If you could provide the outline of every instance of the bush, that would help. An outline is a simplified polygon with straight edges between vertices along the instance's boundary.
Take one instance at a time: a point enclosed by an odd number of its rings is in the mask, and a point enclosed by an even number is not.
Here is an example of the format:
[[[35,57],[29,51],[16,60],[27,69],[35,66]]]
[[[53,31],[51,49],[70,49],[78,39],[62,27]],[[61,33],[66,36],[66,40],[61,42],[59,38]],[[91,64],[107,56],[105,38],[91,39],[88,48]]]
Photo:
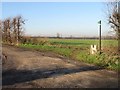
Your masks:
[[[31,44],[36,45],[44,45],[49,43],[47,39],[48,38],[31,38],[31,42],[30,40]]]
[[[31,38],[26,36],[27,37],[22,37],[21,39],[21,43],[24,44],[30,44],[31,42]]]

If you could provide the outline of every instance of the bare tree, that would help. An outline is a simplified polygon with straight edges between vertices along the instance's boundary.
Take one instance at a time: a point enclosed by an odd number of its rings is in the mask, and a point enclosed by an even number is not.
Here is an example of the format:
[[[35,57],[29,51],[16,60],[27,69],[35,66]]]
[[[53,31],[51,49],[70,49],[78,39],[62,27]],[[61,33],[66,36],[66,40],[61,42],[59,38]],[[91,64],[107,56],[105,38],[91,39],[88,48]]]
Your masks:
[[[108,22],[113,30],[115,31],[117,39],[118,39],[118,45],[120,45],[120,11],[119,10],[120,6],[120,2],[117,1],[119,0],[115,0],[115,2],[110,2],[107,4],[108,8]],[[120,47],[118,47],[118,51],[120,51]]]
[[[20,41],[22,37],[23,32],[22,29],[23,29],[22,24],[25,24],[24,22],[26,21],[24,20],[23,19],[21,16],[17,16],[19,17],[15,17],[12,19],[9,18],[4,20],[2,24],[2,27],[0,27],[4,29],[2,30],[3,34],[2,32],[3,40],[4,41],[7,43],[12,44],[13,43],[18,45],[18,44]]]
[[[57,38],[60,38],[60,34],[58,32],[57,34]]]
[[[3,34],[2,35],[3,39],[7,44],[8,39],[7,32],[7,21],[5,19],[3,22]]]
[[[16,17],[14,17],[12,22],[13,26],[13,33],[12,38],[13,36],[13,41],[16,45],[17,43],[17,21]]]
[[[21,40],[22,28],[22,24],[25,24],[25,20],[22,20],[24,19],[20,16],[18,16],[17,18],[16,16],[17,24],[17,43],[18,45],[20,38]]]
[[[8,18],[7,21],[7,31],[8,43],[12,44],[10,43],[12,43],[11,36],[11,25],[10,18]]]
[[[6,43],[12,43],[11,34],[11,22],[9,17],[8,19],[4,20],[3,23],[3,39],[4,39]]]

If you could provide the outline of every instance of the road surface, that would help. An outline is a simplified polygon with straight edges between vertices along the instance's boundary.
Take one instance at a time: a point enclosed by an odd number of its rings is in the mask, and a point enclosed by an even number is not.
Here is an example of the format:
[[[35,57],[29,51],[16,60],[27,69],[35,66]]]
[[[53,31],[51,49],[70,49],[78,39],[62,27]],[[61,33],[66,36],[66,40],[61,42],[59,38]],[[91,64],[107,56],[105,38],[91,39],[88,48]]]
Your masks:
[[[117,72],[104,69],[104,68],[97,67],[93,65],[91,65],[76,61],[65,58],[56,54],[50,53],[40,52],[32,50],[14,47],[12,46],[3,45],[3,52],[7,55],[7,59],[3,65],[3,71],[2,76],[3,74],[2,80],[3,88],[117,88],[118,86],[118,76]]]

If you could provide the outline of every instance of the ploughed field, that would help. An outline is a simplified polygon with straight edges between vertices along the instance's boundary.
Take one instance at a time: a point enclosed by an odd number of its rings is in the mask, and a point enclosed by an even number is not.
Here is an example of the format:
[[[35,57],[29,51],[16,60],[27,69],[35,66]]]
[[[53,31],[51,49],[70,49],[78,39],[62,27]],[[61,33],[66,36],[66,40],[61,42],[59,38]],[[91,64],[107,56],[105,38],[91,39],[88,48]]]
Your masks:
[[[74,88],[94,88],[105,87],[109,88],[118,87],[118,73],[115,71],[108,70],[103,67],[99,67],[92,64],[88,64],[81,62],[80,61],[71,59],[67,57],[63,57],[61,54],[55,53],[51,50],[52,51],[48,50],[50,52],[45,52],[45,48],[41,49],[42,52],[38,51],[37,50],[41,47],[37,48],[36,47],[38,45],[21,45],[18,47],[6,45],[3,45],[2,48],[7,57],[7,59],[5,59],[3,65],[2,80],[3,88],[11,88],[9,87],[16,88],[49,88]],[[32,50],[31,48],[32,46]]]

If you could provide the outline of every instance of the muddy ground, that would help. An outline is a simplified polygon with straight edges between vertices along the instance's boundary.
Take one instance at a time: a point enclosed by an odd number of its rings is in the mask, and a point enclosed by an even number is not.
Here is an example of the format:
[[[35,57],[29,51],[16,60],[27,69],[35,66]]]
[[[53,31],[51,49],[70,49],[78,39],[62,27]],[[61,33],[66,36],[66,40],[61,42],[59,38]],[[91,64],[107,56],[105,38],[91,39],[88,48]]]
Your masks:
[[[20,48],[15,47],[11,46],[3,45],[3,51],[7,56],[7,61],[6,59],[4,64],[3,62],[3,67],[2,76],[3,74],[2,80],[2,84],[3,88],[117,88],[118,86],[118,73],[115,71],[106,70],[106,69],[92,65],[68,59],[58,55],[57,54],[41,52],[31,50]]]

